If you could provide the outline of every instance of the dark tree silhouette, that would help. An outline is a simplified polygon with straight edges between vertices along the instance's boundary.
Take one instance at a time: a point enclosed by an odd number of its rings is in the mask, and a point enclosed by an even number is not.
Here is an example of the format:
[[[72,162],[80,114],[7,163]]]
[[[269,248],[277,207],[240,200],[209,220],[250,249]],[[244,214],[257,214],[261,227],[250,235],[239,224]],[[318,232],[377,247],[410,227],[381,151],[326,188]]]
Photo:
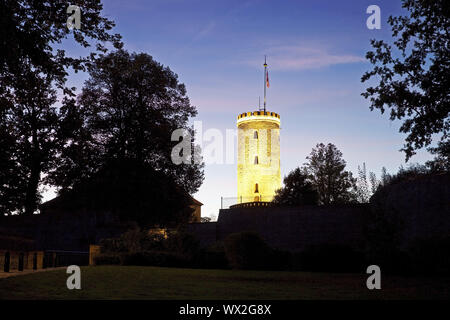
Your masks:
[[[283,188],[277,190],[273,202],[278,205],[287,206],[309,205],[313,205],[318,204],[318,199],[319,197],[317,192],[310,181],[308,181],[308,176],[305,172],[305,168],[300,168],[298,167],[289,173],[283,180],[284,184]]]
[[[376,177],[375,173],[371,172],[367,173],[366,166],[364,162],[362,166],[358,165],[358,176],[356,180],[355,188],[354,192],[357,202],[362,203],[368,203],[371,197],[376,191],[380,184],[380,182]]]
[[[351,191],[355,189],[355,180],[352,176],[351,172],[345,170],[346,164],[345,160],[342,158],[342,154],[335,145],[330,143],[326,146],[322,143],[318,143],[307,158],[309,160],[305,165],[306,173],[308,174],[308,178],[312,183],[319,195],[319,204],[345,203],[348,202],[355,201],[355,194]]]
[[[0,214],[9,213],[16,210],[23,197],[23,190],[25,190],[24,182],[27,182],[23,179],[16,179],[17,174],[24,175],[23,171],[20,167],[17,160],[17,154],[15,151],[15,139],[13,133],[14,128],[11,123],[5,121],[6,115],[4,114],[4,110],[1,110],[0,131],[0,144],[1,148],[0,157]]]
[[[203,164],[174,164],[171,159],[172,148],[178,142],[171,142],[172,131],[182,128],[192,131],[188,124],[188,119],[196,114],[196,108],[190,104],[184,84],[179,83],[176,75],[168,67],[164,67],[146,54],[130,54],[122,49],[97,58],[89,69],[90,76],[77,100],[67,99],[62,110],[64,119],[60,134],[66,141],[57,170],[51,176],[51,182],[63,188],[70,188],[74,183],[92,175],[109,159],[133,159],[140,163],[150,164],[155,170],[163,172],[188,193],[196,192],[203,180]]]
[[[25,188],[17,190],[21,195],[23,200],[17,203],[17,210],[26,214],[33,214],[37,207],[39,199],[38,187],[41,180],[41,174],[46,173],[50,170],[58,148],[58,144],[55,138],[58,122],[58,115],[54,104],[56,100],[56,92],[52,88],[51,79],[41,77],[35,72],[28,70],[24,75],[18,78],[14,95],[14,108],[10,109],[8,122],[14,127],[16,161],[18,166],[18,175],[14,177],[23,180]]]
[[[0,22],[0,74],[2,78],[2,85],[12,85],[14,81],[14,76],[20,74],[24,64],[33,66],[38,69],[44,74],[50,76],[56,80],[60,86],[64,85],[67,74],[67,67],[72,67],[75,71],[84,70],[84,63],[88,61],[88,57],[73,57],[67,56],[65,51],[61,49],[55,50],[55,46],[61,43],[64,39],[72,38],[83,47],[89,47],[94,44],[101,51],[105,51],[102,42],[112,42],[121,47],[119,34],[113,35],[108,32],[113,28],[114,23],[101,15],[103,5],[100,0],[82,0],[76,2],[81,10],[81,28],[70,30],[66,26],[68,15],[66,11],[70,3],[64,0],[45,0],[41,1],[23,0],[6,0],[0,2],[1,17]]]
[[[361,95],[371,100],[370,110],[379,109],[383,114],[386,109],[390,109],[390,120],[404,120],[399,131],[407,134],[406,140],[402,150],[406,155],[406,161],[415,154],[415,151],[432,143],[433,135],[438,135],[444,147],[449,138],[450,123],[449,119],[450,105],[450,52],[449,48],[450,38],[450,8],[446,0],[403,0],[403,8],[409,11],[409,16],[389,17],[388,22],[392,27],[393,43],[394,47],[383,41],[371,40],[374,50],[366,54],[367,59],[374,65],[373,69],[362,76],[362,83],[372,78],[380,79],[377,87],[370,87]]]
[[[0,118],[1,138],[0,150],[3,158],[0,165],[1,176],[0,205],[2,212],[13,212],[31,214],[36,210],[39,199],[38,189],[42,173],[46,173],[50,169],[57,150],[58,143],[55,139],[58,117],[56,109],[53,105],[56,100],[56,93],[52,86],[52,79],[43,75],[37,70],[33,70],[27,65],[23,65],[21,74],[15,76],[14,90],[10,89],[2,94],[0,99],[5,102],[7,107],[2,108],[2,114]]]
[[[35,211],[39,200],[38,189],[42,176],[46,174],[52,166],[51,162],[58,149],[55,133],[58,117],[56,109],[52,106],[56,99],[55,86],[61,89],[64,95],[71,94],[73,90],[65,87],[69,66],[76,71],[83,70],[88,59],[94,57],[95,52],[88,57],[73,58],[68,56],[64,50],[55,48],[65,39],[73,37],[74,41],[85,48],[96,42],[96,50],[106,51],[101,42],[112,41],[120,48],[119,35],[111,35],[107,32],[113,27],[113,23],[100,15],[102,7],[100,0],[85,0],[78,3],[82,10],[82,29],[69,30],[66,25],[68,15],[66,11],[69,4],[63,0],[49,1],[6,0],[0,2],[0,133],[1,137],[0,152],[2,159],[0,166],[0,209],[9,212],[31,214]]]
[[[430,152],[435,155],[435,159],[425,162],[426,166],[433,172],[450,172],[450,139],[445,141],[440,141],[437,147],[429,148]]]

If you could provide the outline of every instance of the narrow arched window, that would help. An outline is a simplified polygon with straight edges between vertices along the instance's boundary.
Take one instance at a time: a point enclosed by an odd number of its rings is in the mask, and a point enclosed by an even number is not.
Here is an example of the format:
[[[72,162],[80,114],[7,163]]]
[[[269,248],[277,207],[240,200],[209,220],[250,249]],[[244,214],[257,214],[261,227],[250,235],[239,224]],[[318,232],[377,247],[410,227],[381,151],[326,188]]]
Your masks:
[[[255,193],[259,193],[258,187],[258,183],[256,183],[255,186]]]
[[[254,133],[254,139],[258,139],[258,133],[256,130]]]
[[[256,165],[260,162],[258,160],[258,156],[255,156],[254,164]]]

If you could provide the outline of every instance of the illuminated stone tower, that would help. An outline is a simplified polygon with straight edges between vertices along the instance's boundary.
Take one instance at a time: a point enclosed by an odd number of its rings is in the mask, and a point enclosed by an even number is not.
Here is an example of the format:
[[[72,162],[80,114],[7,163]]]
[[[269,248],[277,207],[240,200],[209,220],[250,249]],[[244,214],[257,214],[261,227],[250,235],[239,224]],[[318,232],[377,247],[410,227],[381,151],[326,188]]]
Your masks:
[[[265,111],[255,111],[240,114],[237,119],[238,135],[238,203],[242,203],[258,201],[266,202],[272,200],[276,190],[281,187],[280,163],[280,117],[277,113]]]

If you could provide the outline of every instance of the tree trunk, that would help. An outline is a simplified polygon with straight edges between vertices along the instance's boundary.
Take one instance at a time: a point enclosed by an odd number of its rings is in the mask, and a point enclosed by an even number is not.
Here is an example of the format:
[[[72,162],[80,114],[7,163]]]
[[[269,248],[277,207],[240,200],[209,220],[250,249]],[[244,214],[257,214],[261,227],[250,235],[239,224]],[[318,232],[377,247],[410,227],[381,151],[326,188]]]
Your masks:
[[[36,209],[37,207],[37,191],[39,183],[40,177],[40,164],[38,163],[33,163],[31,167],[30,177],[27,186],[25,204],[25,215],[32,215]],[[35,160],[32,161],[35,162]]]
[[[28,179],[27,185],[25,201],[25,215],[32,215],[37,208],[37,192],[39,184],[41,171],[41,167],[40,150],[36,131],[34,131],[32,138],[32,148],[33,148],[31,157],[30,172],[29,181]]]

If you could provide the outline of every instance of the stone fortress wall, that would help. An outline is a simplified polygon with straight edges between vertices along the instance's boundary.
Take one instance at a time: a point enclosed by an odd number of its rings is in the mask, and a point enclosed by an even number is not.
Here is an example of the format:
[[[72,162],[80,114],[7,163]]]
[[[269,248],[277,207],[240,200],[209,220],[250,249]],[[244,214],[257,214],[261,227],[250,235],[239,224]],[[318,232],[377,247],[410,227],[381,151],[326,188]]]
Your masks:
[[[327,243],[347,245],[357,250],[361,250],[364,242],[364,230],[365,220],[368,216],[369,205],[343,205],[330,207],[322,206],[282,207],[257,207],[224,209],[220,210],[218,221],[211,223],[192,224],[188,225],[188,231],[194,234],[201,242],[203,246],[207,246],[217,241],[223,240],[230,234],[239,232],[250,231],[258,233],[271,247],[293,251],[301,251],[310,245]]]

